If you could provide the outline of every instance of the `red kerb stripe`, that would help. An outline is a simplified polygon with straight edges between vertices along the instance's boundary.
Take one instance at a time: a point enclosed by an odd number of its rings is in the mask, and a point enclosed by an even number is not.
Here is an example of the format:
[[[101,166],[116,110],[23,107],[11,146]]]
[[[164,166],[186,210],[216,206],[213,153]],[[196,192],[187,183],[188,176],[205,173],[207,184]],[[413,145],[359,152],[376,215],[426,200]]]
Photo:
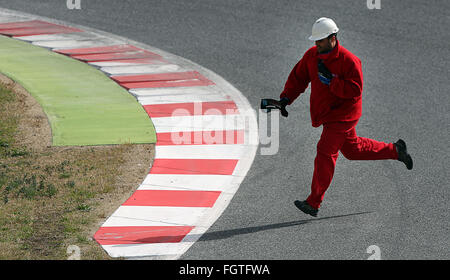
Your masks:
[[[226,144],[244,144],[244,130],[219,130],[215,131],[195,131],[175,132],[157,133],[157,141],[156,145],[199,145]]]
[[[237,159],[155,159],[152,167],[149,174],[193,174],[200,175],[198,174],[221,175],[232,175],[233,172],[238,161]]]
[[[72,55],[73,58],[84,61],[92,62],[116,60],[130,59],[149,58],[159,59],[161,56],[151,52],[143,50],[137,50],[139,51],[117,52],[110,53],[88,54],[76,55]]]
[[[127,227],[102,227],[94,234],[94,239],[101,245],[137,244],[158,243],[176,243],[181,242],[184,237],[195,227],[192,226],[131,226]]]
[[[203,86],[215,84],[196,71],[188,71],[186,72],[163,73],[153,74],[136,75],[120,76],[111,76],[111,80],[112,79],[119,83],[124,87],[128,89],[137,88],[144,88],[167,87],[174,87],[197,86]]]
[[[182,116],[205,115],[216,115],[237,114],[239,113],[236,104],[232,101],[219,101],[215,102],[207,102],[185,103],[166,104],[148,105],[143,106],[148,115],[153,118],[159,117]]]
[[[41,26],[43,27],[38,27],[24,28],[14,29],[0,30],[0,34],[4,34],[5,35],[18,37],[23,36],[39,35],[50,34],[69,33],[76,32],[82,32],[82,30],[74,28],[72,28],[61,26]]]
[[[127,206],[161,206],[184,207],[212,207],[219,196],[221,192],[219,191],[200,191],[178,190],[138,190],[122,205]]]

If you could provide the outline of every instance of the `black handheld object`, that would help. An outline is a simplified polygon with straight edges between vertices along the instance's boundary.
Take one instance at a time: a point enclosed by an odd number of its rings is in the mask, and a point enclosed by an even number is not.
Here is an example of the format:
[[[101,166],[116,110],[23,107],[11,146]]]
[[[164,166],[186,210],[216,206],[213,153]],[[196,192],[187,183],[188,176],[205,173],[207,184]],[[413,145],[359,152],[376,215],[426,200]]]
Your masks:
[[[331,80],[332,78],[332,74],[325,65],[322,60],[319,60],[318,63],[318,71],[319,75],[321,75],[327,79]]]
[[[282,104],[280,101],[273,99],[261,99],[261,109],[266,109],[268,114],[272,109],[279,109],[281,113],[282,116],[287,117],[288,117],[288,113],[286,109],[286,104]]]
[[[332,73],[331,73],[325,65],[322,60],[319,60],[318,63],[318,75],[321,82],[329,86],[333,77]]]

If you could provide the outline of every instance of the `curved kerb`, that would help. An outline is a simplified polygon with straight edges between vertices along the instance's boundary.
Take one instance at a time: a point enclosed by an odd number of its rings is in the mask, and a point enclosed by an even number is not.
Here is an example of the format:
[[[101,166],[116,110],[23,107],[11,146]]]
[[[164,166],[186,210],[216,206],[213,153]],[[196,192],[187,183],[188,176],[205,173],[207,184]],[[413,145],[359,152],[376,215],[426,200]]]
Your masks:
[[[148,175],[134,193],[103,223],[95,234],[94,239],[113,257],[149,259],[178,259],[214,223],[228,205],[251,166],[258,146],[258,132],[256,114],[245,97],[235,88],[220,76],[188,60],[153,47],[105,32],[63,22],[5,9],[0,9],[0,34],[50,50],[55,53],[98,69],[137,100],[146,114],[152,121],[156,132],[155,158]],[[46,100],[37,100],[46,108]],[[69,105],[82,103],[81,98],[78,102],[72,101]]]

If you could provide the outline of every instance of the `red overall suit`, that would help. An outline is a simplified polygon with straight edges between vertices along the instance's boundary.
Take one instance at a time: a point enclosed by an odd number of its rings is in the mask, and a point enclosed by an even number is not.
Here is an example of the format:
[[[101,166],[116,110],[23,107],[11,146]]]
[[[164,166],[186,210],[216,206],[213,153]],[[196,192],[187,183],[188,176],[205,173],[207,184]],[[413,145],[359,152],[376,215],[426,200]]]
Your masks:
[[[323,130],[317,146],[317,152],[314,164],[314,171],[311,188],[311,193],[307,199],[308,204],[314,208],[318,209],[332,180],[339,151],[349,160],[370,160],[397,159],[398,155],[395,146],[391,143],[385,143],[357,136],[355,127],[361,115],[361,97],[363,86],[363,78],[360,59],[343,47],[336,41],[336,47],[327,54],[319,54],[315,46],[311,47],[291,71],[280,98],[288,97],[290,105],[306,88],[311,82],[310,111],[311,119],[313,128],[323,125]],[[330,85],[323,84],[318,77],[318,62],[320,58],[333,75]]]

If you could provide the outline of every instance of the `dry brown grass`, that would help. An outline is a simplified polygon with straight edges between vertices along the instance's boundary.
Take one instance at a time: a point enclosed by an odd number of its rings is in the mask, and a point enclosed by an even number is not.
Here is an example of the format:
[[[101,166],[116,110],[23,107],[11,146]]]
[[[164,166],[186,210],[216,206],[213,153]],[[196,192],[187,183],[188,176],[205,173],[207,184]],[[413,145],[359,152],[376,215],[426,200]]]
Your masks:
[[[131,195],[149,171],[154,155],[154,144],[139,145],[129,144],[105,146],[65,147],[51,147],[51,130],[46,116],[39,105],[24,89],[4,77],[0,77],[0,255],[0,259],[68,259],[67,249],[69,245],[77,245],[81,250],[81,259],[110,259],[103,250],[92,238],[93,234],[111,213]]]

